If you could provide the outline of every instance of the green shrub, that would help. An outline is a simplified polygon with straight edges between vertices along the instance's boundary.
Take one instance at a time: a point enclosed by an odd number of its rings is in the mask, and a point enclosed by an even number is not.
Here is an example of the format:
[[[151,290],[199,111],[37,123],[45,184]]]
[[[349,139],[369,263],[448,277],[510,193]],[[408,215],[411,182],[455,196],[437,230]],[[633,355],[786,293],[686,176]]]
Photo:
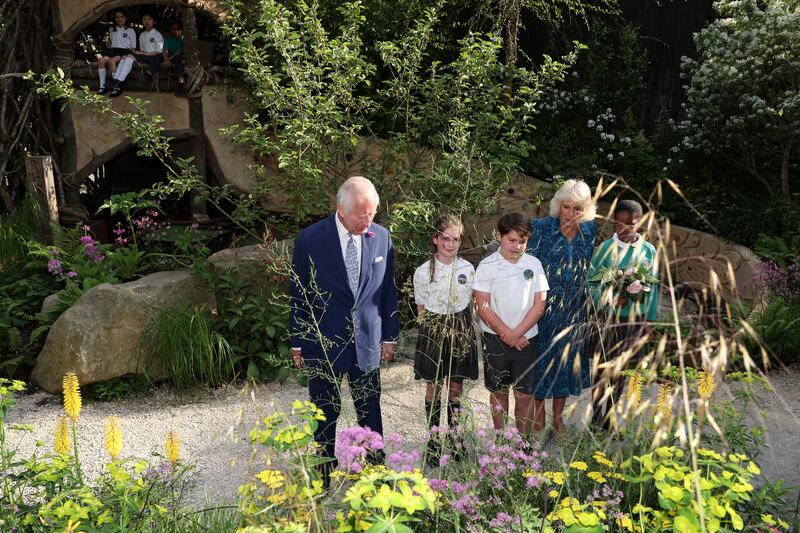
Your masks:
[[[792,303],[783,298],[779,297],[771,300],[762,310],[751,313],[748,321],[758,336],[758,340],[766,348],[768,352],[787,364],[800,361],[800,302]],[[751,348],[757,349],[758,345],[755,339],[749,342]]]

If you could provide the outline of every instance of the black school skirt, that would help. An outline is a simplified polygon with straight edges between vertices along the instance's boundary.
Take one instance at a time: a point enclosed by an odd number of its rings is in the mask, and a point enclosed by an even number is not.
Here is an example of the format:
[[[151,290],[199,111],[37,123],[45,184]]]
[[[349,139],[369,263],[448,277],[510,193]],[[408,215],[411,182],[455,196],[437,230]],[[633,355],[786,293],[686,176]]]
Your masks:
[[[105,51],[104,56],[109,58],[118,57],[124,57],[127,55],[132,55],[132,53],[129,49],[121,48],[110,48]]]
[[[415,378],[431,382],[437,382],[446,379],[456,382],[461,382],[465,379],[478,379],[478,363],[476,339],[469,307],[460,312],[448,315],[440,315],[428,312],[424,314],[417,338],[414,371]]]

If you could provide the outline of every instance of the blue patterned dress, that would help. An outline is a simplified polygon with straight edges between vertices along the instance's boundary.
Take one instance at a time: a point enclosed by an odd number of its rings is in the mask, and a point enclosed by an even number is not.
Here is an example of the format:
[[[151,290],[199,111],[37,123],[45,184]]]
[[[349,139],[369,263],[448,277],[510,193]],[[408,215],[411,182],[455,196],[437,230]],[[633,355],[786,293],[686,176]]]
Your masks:
[[[561,233],[559,218],[549,216],[531,221],[532,234],[526,251],[542,261],[549,287],[546,310],[539,322],[538,355],[533,374],[534,388],[533,397],[538,400],[579,394],[590,385],[588,355],[585,349],[585,338],[588,331],[587,316],[587,304],[589,295],[587,283],[587,273],[596,239],[597,223],[593,220],[580,223],[578,232],[571,242]],[[564,330],[569,331],[560,338],[556,339]]]

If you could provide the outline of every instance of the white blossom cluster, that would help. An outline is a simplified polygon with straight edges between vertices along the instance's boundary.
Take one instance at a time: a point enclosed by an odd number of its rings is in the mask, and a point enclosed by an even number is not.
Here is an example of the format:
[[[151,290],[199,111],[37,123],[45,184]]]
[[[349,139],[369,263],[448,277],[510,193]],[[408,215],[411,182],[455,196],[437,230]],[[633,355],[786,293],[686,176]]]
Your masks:
[[[785,153],[800,153],[800,75],[800,3],[789,0],[774,0],[767,2],[756,0],[720,0],[713,5],[721,17],[694,36],[698,59],[683,58],[682,63],[687,92],[686,119],[679,127],[685,131],[684,139],[672,150],[675,154],[682,148],[721,154],[754,174],[779,168]]]

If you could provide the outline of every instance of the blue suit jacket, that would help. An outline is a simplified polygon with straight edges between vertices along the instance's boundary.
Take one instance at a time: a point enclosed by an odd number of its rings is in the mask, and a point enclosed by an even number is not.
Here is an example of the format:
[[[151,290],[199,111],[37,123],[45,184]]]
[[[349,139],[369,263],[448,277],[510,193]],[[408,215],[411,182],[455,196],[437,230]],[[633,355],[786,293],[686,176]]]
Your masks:
[[[396,287],[394,281],[395,252],[387,229],[373,223],[362,239],[361,262],[358,294],[354,296],[349,285],[334,214],[302,230],[295,241],[292,266],[290,327],[293,347],[300,347],[306,366],[319,365],[339,373],[347,372],[355,363],[365,372],[379,367],[382,341],[394,341],[399,333]]]

